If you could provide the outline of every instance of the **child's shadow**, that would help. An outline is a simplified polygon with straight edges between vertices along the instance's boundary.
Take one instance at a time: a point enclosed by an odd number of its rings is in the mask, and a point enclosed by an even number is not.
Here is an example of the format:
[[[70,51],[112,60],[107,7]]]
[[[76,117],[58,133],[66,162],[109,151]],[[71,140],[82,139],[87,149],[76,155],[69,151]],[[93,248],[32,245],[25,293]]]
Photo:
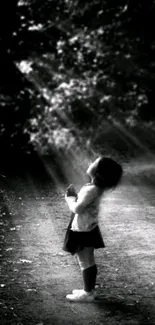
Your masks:
[[[155,314],[153,310],[149,310],[149,306],[144,304],[145,303],[139,303],[135,301],[130,302],[126,299],[124,299],[120,297],[108,297],[105,295],[99,294],[95,300],[98,309],[102,312],[109,317],[117,317],[125,321],[126,318],[131,321],[132,324],[134,319],[134,324],[144,325],[145,324],[150,324],[151,318],[152,315],[153,321],[155,321]]]

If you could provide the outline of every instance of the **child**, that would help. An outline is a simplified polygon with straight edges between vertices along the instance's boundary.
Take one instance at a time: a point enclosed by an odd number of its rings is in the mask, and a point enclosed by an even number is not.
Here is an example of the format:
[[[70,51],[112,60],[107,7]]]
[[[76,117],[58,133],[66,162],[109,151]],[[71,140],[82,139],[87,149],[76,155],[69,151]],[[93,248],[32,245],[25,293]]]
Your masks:
[[[121,179],[122,173],[122,167],[116,162],[113,159],[105,157],[99,157],[91,164],[86,172],[90,178],[91,182],[82,187],[79,193],[77,195],[73,185],[69,186],[66,192],[65,197],[68,206],[72,213],[71,219],[66,234],[63,249],[74,255],[76,253],[83,278],[83,289],[79,290],[73,290],[72,293],[66,296],[67,300],[77,302],[92,302],[95,298],[95,291],[94,293],[97,273],[97,268],[94,256],[94,249],[103,248],[105,247],[104,243],[98,224],[98,213],[99,203],[102,193],[106,190],[115,188]]]

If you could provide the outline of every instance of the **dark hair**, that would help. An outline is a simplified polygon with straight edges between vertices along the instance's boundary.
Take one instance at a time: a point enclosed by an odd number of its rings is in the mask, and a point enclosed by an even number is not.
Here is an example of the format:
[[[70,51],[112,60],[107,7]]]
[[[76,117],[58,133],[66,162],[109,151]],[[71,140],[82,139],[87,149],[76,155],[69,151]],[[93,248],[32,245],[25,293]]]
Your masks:
[[[98,165],[95,172],[94,184],[99,187],[103,189],[111,189],[116,187],[120,181],[122,176],[123,170],[120,164],[113,160],[113,159],[105,157],[101,157],[101,158],[98,163]]]

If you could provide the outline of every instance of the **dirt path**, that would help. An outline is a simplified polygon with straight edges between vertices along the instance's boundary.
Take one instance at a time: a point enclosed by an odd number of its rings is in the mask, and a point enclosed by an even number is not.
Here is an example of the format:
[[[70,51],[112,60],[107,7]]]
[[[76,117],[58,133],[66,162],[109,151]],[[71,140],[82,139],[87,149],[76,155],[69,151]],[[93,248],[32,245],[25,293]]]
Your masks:
[[[0,286],[1,292],[0,303],[2,324],[21,325],[29,324],[42,325],[76,324],[81,325],[86,324],[104,324],[109,325],[144,324],[155,325],[155,277],[154,273],[155,261],[155,240],[154,231],[155,215],[154,188],[141,183],[128,185],[124,184],[114,192],[110,193],[104,197],[101,204],[100,219],[101,228],[106,244],[106,249],[96,251],[96,258],[99,269],[98,281],[99,285],[98,292],[101,298],[100,302],[93,304],[80,304],[70,303],[65,300],[65,295],[74,289],[82,286],[81,275],[75,258],[62,251],[64,230],[68,222],[68,210],[64,202],[64,196],[61,188],[53,189],[53,185],[46,187],[40,187],[28,176],[25,180],[21,179],[3,180],[1,187],[1,202],[2,200],[0,219],[1,231],[0,235],[1,247],[1,275]]]

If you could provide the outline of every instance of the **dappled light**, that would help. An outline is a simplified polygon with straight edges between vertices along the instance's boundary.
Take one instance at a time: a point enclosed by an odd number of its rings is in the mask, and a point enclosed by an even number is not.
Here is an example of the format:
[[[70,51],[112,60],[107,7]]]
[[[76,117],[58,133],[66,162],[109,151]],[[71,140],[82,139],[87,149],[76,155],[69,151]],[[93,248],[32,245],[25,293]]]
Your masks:
[[[154,42],[152,38],[148,41],[149,25],[144,36],[134,24],[135,16],[131,17],[130,4],[126,5],[121,1],[109,5],[98,0],[91,4],[78,1],[49,1],[45,3],[41,1],[19,1],[17,6],[18,20],[16,24],[12,26],[11,42],[6,53],[12,54],[8,58],[10,66],[11,83],[9,89],[5,86],[1,94],[2,119],[1,124],[1,142],[7,157],[13,155],[17,158],[14,164],[23,168],[33,169],[38,159],[51,179],[60,179],[66,183],[79,181],[80,184],[85,178],[85,167],[88,163],[100,154],[112,156],[124,163],[131,159],[143,156],[154,159],[154,108],[153,89],[154,77],[149,73],[154,63]],[[11,91],[15,71],[18,86],[14,86],[15,97]],[[146,54],[149,50],[151,60],[146,60]],[[6,108],[11,118],[8,122]],[[50,10],[50,5],[54,6],[54,10]],[[150,16],[150,23],[153,24],[153,20]],[[138,20],[141,25],[141,15]]]
[[[0,145],[1,152],[0,163],[0,257],[1,261],[0,304],[2,324],[7,325],[75,325],[104,324],[108,325],[143,324],[154,324],[155,318],[154,298],[155,294],[154,268],[155,264],[155,239],[154,234],[155,212],[154,192],[155,184],[155,38],[155,1],[111,0],[95,0],[91,1],[71,0],[4,0],[0,6]],[[75,288],[81,288],[80,275],[77,271],[77,261],[62,250],[64,237],[70,218],[70,212],[65,200],[66,188],[73,183],[76,194],[84,184],[90,185],[90,178],[86,172],[89,164],[100,156],[111,157],[121,164],[123,171],[123,176],[117,188],[104,191],[101,197],[99,213],[99,222],[105,243],[105,249],[96,251],[96,258],[99,268],[96,290],[99,299],[93,304],[70,304],[64,297]]]
[[[149,80],[150,62],[144,65],[145,51],[145,39],[136,31],[130,30],[131,24],[127,25],[128,17],[126,17],[126,24],[124,14],[128,12],[128,7],[121,2],[112,8],[108,8],[106,1],[103,9],[100,0],[90,6],[79,2],[60,2],[55,6],[56,17],[53,12],[47,11],[51,2],[44,5],[41,1],[35,13],[35,3],[27,2],[18,2],[19,10],[22,14],[21,32],[27,29],[27,33],[36,31],[40,40],[40,50],[37,49],[37,43],[35,43],[36,49],[31,48],[32,40],[27,42],[25,38],[25,45],[30,52],[22,52],[23,60],[16,58],[16,65],[30,82],[38,93],[37,97],[41,96],[47,105],[41,104],[40,111],[37,115],[28,121],[26,131],[30,136],[31,143],[42,153],[48,153],[53,145],[62,150],[75,149],[75,144],[82,145],[83,139],[90,149],[94,146],[93,151],[98,146],[94,141],[94,133],[95,125],[99,126],[99,130],[95,136],[98,140],[101,129],[105,128],[104,121],[120,125],[120,138],[124,138],[124,153],[121,149],[121,156],[135,155],[135,146],[138,154],[153,149],[153,144],[148,147],[148,141],[141,138],[139,134],[143,128],[153,128],[153,112],[149,94],[153,85],[153,81]],[[117,155],[119,144],[116,149],[109,146],[104,137],[100,141],[105,147],[104,152]],[[93,11],[94,18],[90,26],[88,17]],[[79,24],[78,15],[80,15],[81,22],[85,18],[82,29]],[[20,54],[20,42],[14,41]],[[47,23],[43,18],[43,14],[47,14]],[[68,18],[71,23],[69,29],[67,23]],[[109,43],[109,37],[112,37],[113,41]],[[51,48],[45,45],[47,40]],[[153,51],[151,42],[149,51]],[[140,59],[139,50],[142,54]],[[64,16],[61,14],[64,9]],[[101,23],[104,18],[104,25]],[[140,129],[136,133],[135,129]]]
[[[18,80],[23,79],[23,88],[27,88],[27,95],[18,95],[21,108],[24,105],[29,108],[22,124],[15,120],[15,125],[20,125],[21,132],[16,134],[23,134],[27,136],[27,140],[39,154],[48,154],[57,148],[65,151],[72,150],[76,153],[76,146],[83,151],[83,144],[89,156],[92,150],[99,154],[98,141],[104,153],[122,157],[123,159],[154,150],[153,136],[154,124],[154,100],[153,96],[154,82],[152,71],[154,62],[154,41],[149,31],[153,26],[153,2],[150,7],[144,6],[147,14],[150,15],[150,24],[148,24],[144,34],[142,34],[143,27],[142,20],[144,8],[140,5],[135,8],[121,1],[116,4],[113,0],[110,6],[106,0],[104,4],[99,0],[91,4],[78,1],[58,1],[50,0],[45,3],[40,0],[39,2],[33,1],[19,1],[17,7],[18,20],[12,27],[11,42],[8,46],[8,50],[19,72]],[[108,138],[115,137],[115,130],[110,136],[111,124],[117,131],[117,143],[115,148],[115,140],[109,140],[114,143],[108,144]],[[3,136],[5,130],[10,129],[6,118],[1,128]],[[23,110],[15,103],[15,110]],[[7,93],[3,104],[7,106]],[[140,11],[140,17],[136,16],[138,7]],[[16,130],[10,131],[10,135],[16,133]],[[150,52],[150,60],[145,59]],[[25,105],[25,96],[27,96],[27,104]],[[12,94],[9,100],[14,101]],[[137,29],[135,25],[135,19],[137,19]],[[108,136],[104,136],[106,128]]]

